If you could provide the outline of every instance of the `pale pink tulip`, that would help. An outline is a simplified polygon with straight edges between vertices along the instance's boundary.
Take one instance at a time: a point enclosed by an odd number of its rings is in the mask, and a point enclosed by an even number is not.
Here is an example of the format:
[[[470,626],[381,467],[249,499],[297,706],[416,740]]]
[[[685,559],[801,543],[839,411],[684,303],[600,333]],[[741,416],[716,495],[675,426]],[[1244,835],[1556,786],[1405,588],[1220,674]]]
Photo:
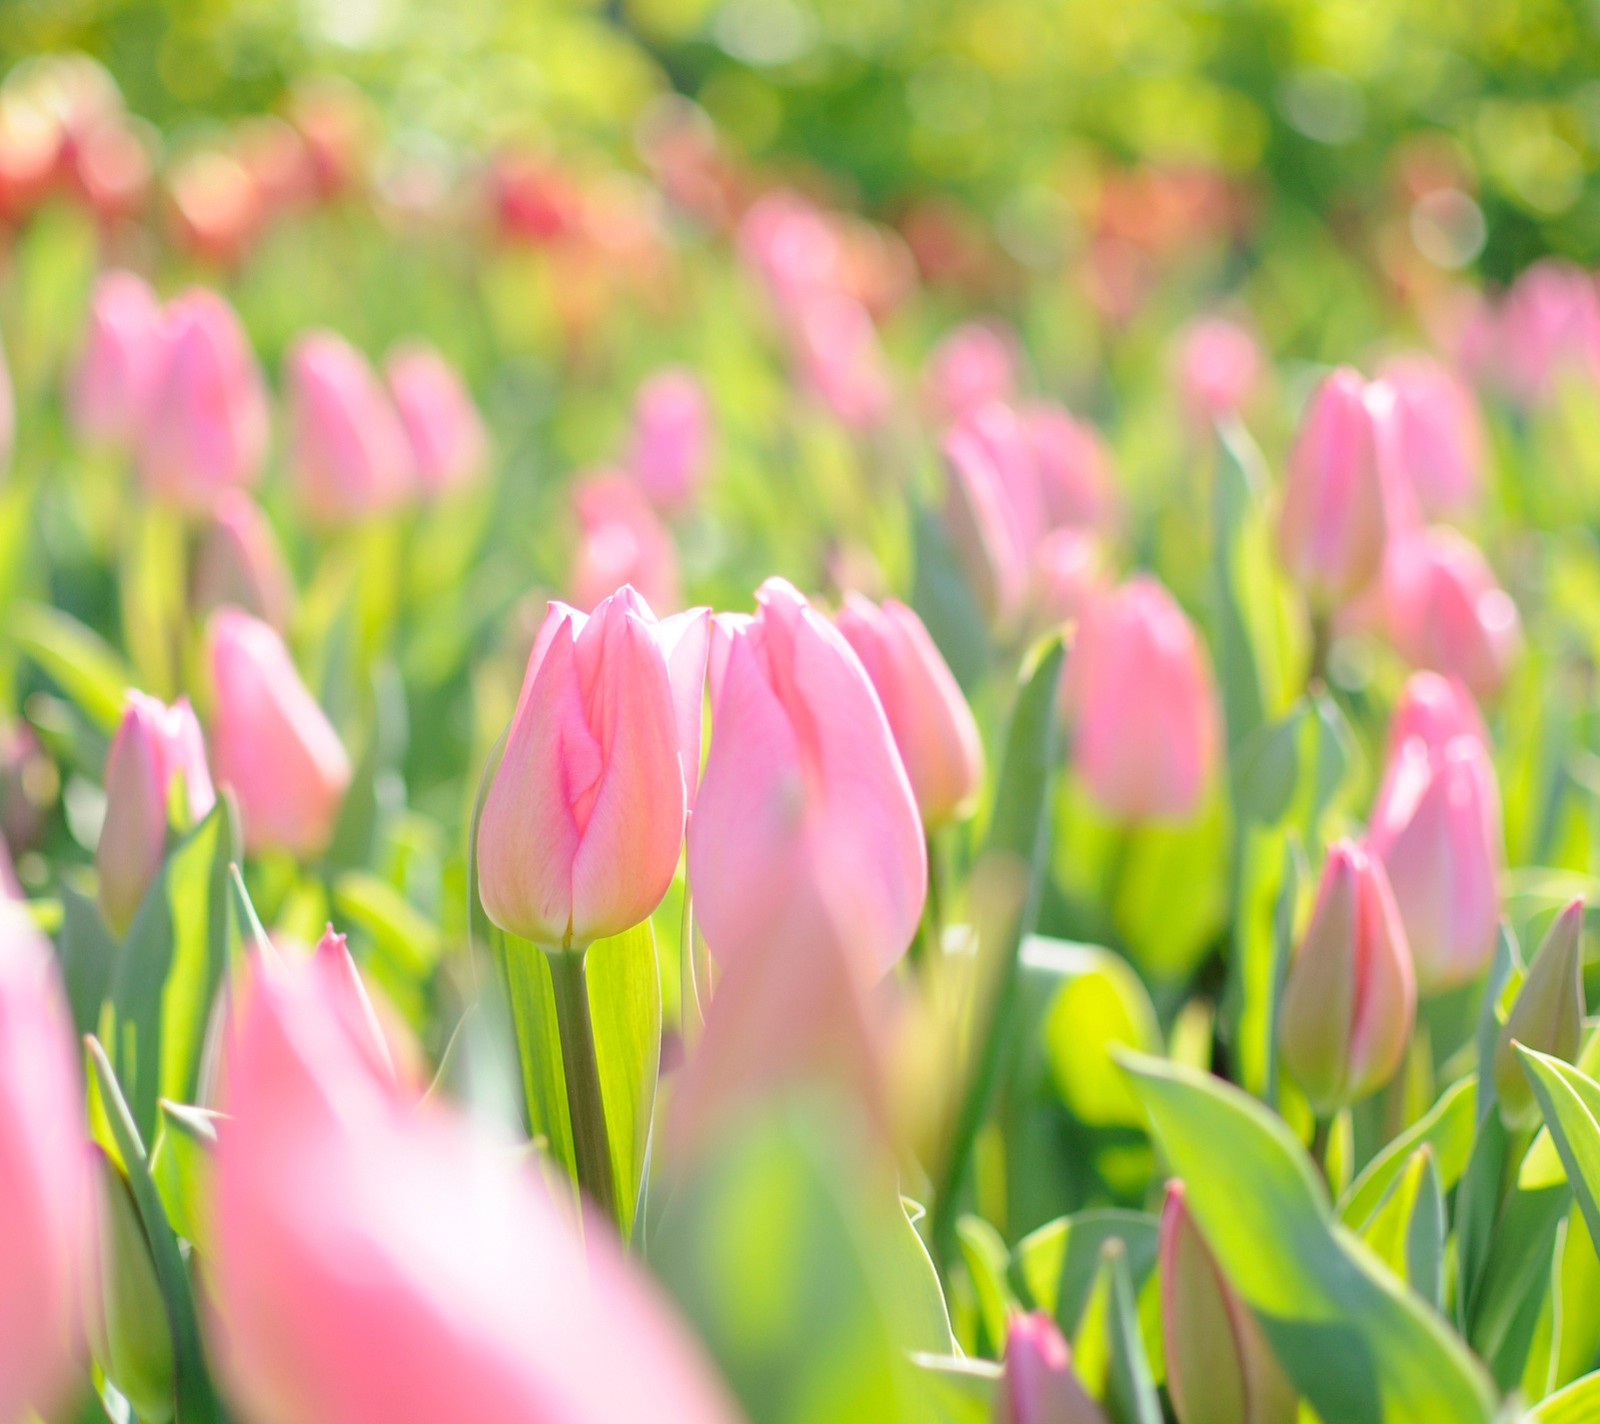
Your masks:
[[[762,278],[772,302],[781,313],[794,313],[819,294],[840,291],[843,258],[836,229],[816,206],[796,193],[781,191],[766,195],[749,209],[739,227],[739,247],[744,260]]]
[[[1560,258],[1544,258],[1520,273],[1498,312],[1495,353],[1501,381],[1516,400],[1528,406],[1550,399],[1561,377],[1576,374],[1591,377],[1600,369],[1600,294],[1588,272]]]
[[[682,367],[669,367],[652,374],[640,387],[634,401],[629,465],[632,474],[655,505],[666,510],[680,509],[691,502],[707,471],[712,426],[710,400],[703,384],[694,373]]]
[[[1003,1372],[994,1409],[995,1424],[1104,1424],[1106,1416],[1085,1388],[1071,1365],[1071,1349],[1053,1318],[1042,1311],[1013,1315],[1008,1324]]]
[[[208,626],[209,664],[215,699],[211,727],[212,766],[218,783],[232,787],[239,799],[246,846],[253,850],[280,849],[311,859],[327,848],[353,771],[335,729],[301,680],[283,640],[270,626],[237,609],[225,606],[213,615]]]
[[[728,965],[748,956],[806,955],[819,937],[845,933],[857,972],[872,979],[894,964],[910,944],[921,913],[927,882],[926,848],[916,802],[882,706],[859,660],[841,634],[788,583],[775,577],[762,584],[755,618],[719,622],[718,636],[727,644],[713,664],[711,742],[699,799],[689,830],[689,871],[699,926],[713,955]]]
[[[1472,737],[1486,748],[1490,745],[1481,714],[1470,694],[1460,682],[1437,673],[1424,670],[1412,674],[1407,680],[1392,717],[1388,734],[1387,755],[1391,762],[1406,741],[1417,739],[1431,752],[1440,751],[1457,736]]]
[[[882,704],[924,821],[934,827],[969,811],[982,782],[984,759],[978,728],[964,696],[921,619],[908,606],[889,598],[879,606],[852,592],[837,616],[837,625],[862,662]]]
[[[1106,573],[1106,559],[1100,540],[1090,532],[1075,528],[1061,528],[1045,536],[1034,551],[1032,587],[1030,602],[1036,621],[1044,626],[1078,622],[1094,597],[1102,590]]]
[[[292,578],[276,536],[263,510],[244,491],[228,490],[219,497],[199,542],[190,591],[195,611],[205,614],[225,605],[236,605],[283,633],[288,628],[295,596]]]
[[[1251,401],[1261,382],[1264,361],[1254,334],[1238,323],[1222,317],[1206,317],[1190,325],[1181,336],[1176,363],[1179,395],[1187,417],[1197,429],[1206,430],[1219,418],[1235,415]]]
[[[571,602],[581,610],[590,610],[617,588],[630,584],[654,607],[673,610],[681,605],[676,550],[670,533],[636,482],[618,471],[600,471],[575,482],[570,496],[581,534],[570,584]]]
[[[394,1059],[379,1019],[360,973],[348,949],[346,936],[336,932],[330,923],[311,955],[310,972],[323,1003],[338,1019],[350,1042],[363,1057],[369,1070],[381,1080],[399,1083]]]
[[[147,282],[133,272],[114,270],[101,274],[92,293],[88,323],[69,392],[69,411],[76,433],[85,440],[122,444],[136,440],[161,371],[163,316],[158,298]]]
[[[945,437],[942,450],[946,479],[943,515],[961,571],[980,611],[991,624],[1004,627],[1016,618],[1024,605],[1027,588],[1027,548],[1021,541],[994,453],[986,442],[965,424],[953,428]]]
[[[1214,771],[1219,747],[1219,716],[1209,660],[1194,627],[1164,587],[1151,576],[1139,576],[1092,600],[1080,623],[1063,682],[1063,701],[1072,729],[1074,765],[1094,800],[1107,812],[1124,821],[1188,818],[1197,812]]]
[[[1069,527],[1104,530],[1117,520],[1117,500],[1110,456],[1099,433],[1090,424],[1076,419],[1061,407],[1047,402],[1038,402],[1024,408],[1023,415],[1033,454],[1047,525],[1052,528]]]
[[[853,430],[867,430],[880,424],[888,413],[893,397],[891,373],[870,313],[859,301],[841,293],[825,293],[808,300],[793,319],[793,340],[800,377],[812,394],[822,402],[840,423]]]
[[[385,364],[386,383],[410,444],[412,467],[424,495],[435,496],[472,484],[484,471],[489,446],[481,417],[458,373],[433,346],[414,340],[392,350]]]
[[[998,479],[1002,496],[1001,508],[1009,523],[1015,543],[1024,553],[1031,552],[1053,523],[1031,422],[1010,406],[996,401],[969,411],[957,427],[980,446],[986,454]]]
[[[646,918],[663,897],[677,865],[698,754],[699,699],[705,673],[708,613],[700,608],[659,624],[646,602],[626,586],[586,615],[554,602],[536,639],[502,757],[486,796],[477,839],[481,895],[485,910],[496,925],[545,947],[580,947],[628,928]]]
[[[1395,393],[1397,470],[1410,485],[1424,514],[1439,515],[1470,509],[1479,499],[1484,477],[1484,437],[1480,416],[1471,391],[1446,367],[1428,356],[1412,355],[1393,358],[1380,370],[1380,379]]]
[[[1502,688],[1521,644],[1521,623],[1514,601],[1500,586],[1480,550],[1462,534],[1442,526],[1432,526],[1396,540],[1385,563],[1383,592],[1388,628],[1396,649],[1413,665],[1458,678],[1476,697],[1492,697]]]
[[[929,356],[923,374],[924,400],[934,421],[953,422],[990,401],[1010,401],[1015,394],[1019,363],[1016,339],[1010,331],[990,322],[969,322],[955,328],[942,339]]]

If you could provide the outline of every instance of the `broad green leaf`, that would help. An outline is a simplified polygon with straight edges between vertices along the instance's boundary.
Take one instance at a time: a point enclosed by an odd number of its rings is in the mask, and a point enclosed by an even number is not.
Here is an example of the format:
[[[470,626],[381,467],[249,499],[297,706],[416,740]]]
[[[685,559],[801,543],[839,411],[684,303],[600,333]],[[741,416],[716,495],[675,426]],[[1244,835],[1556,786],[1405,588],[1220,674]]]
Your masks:
[[[1090,1293],[1072,1339],[1072,1364],[1088,1391],[1102,1402],[1112,1424],[1161,1424],[1162,1416],[1141,1334],[1125,1246],[1115,1237],[1102,1245],[1099,1264]]]
[[[122,715],[127,690],[134,685],[133,675],[117,654],[95,633],[62,610],[34,603],[19,603],[10,612],[10,634],[17,644],[39,665],[103,732],[114,730]]]
[[[1002,1368],[994,1362],[970,1357],[913,1353],[911,1359],[916,1366],[932,1377],[932,1396],[928,1404],[935,1412],[931,1418],[941,1424],[989,1424],[1002,1375]]]
[[[511,935],[495,932],[496,949],[517,1047],[529,1134],[577,1181],[577,1165],[561,1055],[559,1028],[552,977],[545,953],[536,945]]]
[[[1443,1196],[1432,1150],[1425,1142],[1410,1154],[1400,1172],[1392,1180],[1387,1194],[1359,1232],[1362,1239],[1397,1278],[1409,1285],[1423,1300],[1438,1309],[1441,1299],[1443,1261],[1446,1227]]]
[[[1565,1169],[1551,1137],[1548,1124],[1540,1127],[1519,1169],[1518,1184],[1526,1190],[1543,1186],[1558,1185],[1566,1180]],[[1600,1075],[1600,1032],[1590,1034],[1575,1062],[1579,1071],[1592,1079]]]
[[[1346,1424],[1378,1424],[1399,1418],[1489,1422],[1493,1401],[1481,1368],[1432,1310],[1407,1293],[1332,1216],[1327,1199],[1303,1150],[1282,1121],[1242,1091],[1199,1072],[1129,1054],[1124,1058],[1151,1119],[1155,1139],[1174,1172],[1184,1180],[1189,1206],[1223,1270],[1254,1313],[1291,1382],[1323,1418]]]
[[[152,501],[139,501],[124,542],[121,588],[122,635],[124,645],[129,651],[141,688],[164,699],[171,699],[178,684],[177,664],[185,609],[184,566],[184,529],[181,517],[170,508]]]
[[[1031,963],[1045,953],[1060,967],[1063,979],[1045,1015],[1043,1037],[1052,1080],[1062,1102],[1080,1120],[1093,1126],[1139,1125],[1143,1115],[1111,1053],[1115,1045],[1146,1052],[1160,1051],[1160,1028],[1146,989],[1127,961],[1103,948],[1031,938],[1025,949]]]
[[[1112,1239],[1123,1241],[1131,1282],[1139,1290],[1155,1268],[1160,1227],[1156,1217],[1140,1212],[1107,1209],[1088,1211],[1047,1224],[1023,1239],[1012,1254],[1020,1291],[1033,1305],[1054,1315],[1064,1334],[1072,1335],[1093,1284],[1105,1244]]]
[[[991,1224],[979,1217],[969,1214],[961,1217],[957,1225],[958,1243],[977,1297],[979,1320],[985,1337],[977,1353],[999,1354],[1003,1349],[1008,1311],[1011,1303],[1007,1280],[1009,1253],[1003,1239]]]
[[[1546,1398],[1524,1417],[1524,1424],[1593,1424],[1600,1416],[1600,1370],[1583,1377]]]
[[[914,569],[911,602],[963,689],[973,688],[987,671],[993,652],[983,616],[960,570],[944,524],[931,510],[919,505],[914,516]]]
[[[1368,1163],[1341,1198],[1338,1213],[1343,1224],[1358,1230],[1364,1225],[1417,1148],[1426,1143],[1432,1151],[1441,1189],[1447,1192],[1455,1186],[1467,1164],[1474,1138],[1474,1078],[1471,1074],[1445,1089],[1428,1113],[1394,1139]]]
[[[1600,1240],[1600,1085],[1576,1068],[1556,1058],[1519,1045],[1517,1050],[1533,1085],[1534,1092],[1593,1240]]]
[[[97,905],[70,885],[63,882],[60,891],[63,912],[58,942],[62,974],[77,1031],[81,1034],[95,1030],[99,1024],[102,1006],[109,991],[119,949],[117,942],[105,924]]]
[[[395,887],[379,877],[363,871],[348,871],[338,877],[333,886],[333,902],[344,922],[366,931],[387,959],[414,978],[425,978],[437,962],[443,944],[440,928],[415,908]]]
[[[1246,610],[1250,608],[1243,546],[1253,507],[1265,497],[1266,480],[1260,454],[1237,424],[1218,429],[1218,457],[1215,464],[1212,508],[1213,530],[1212,592],[1215,630],[1213,645],[1231,763],[1266,718],[1266,702]]]

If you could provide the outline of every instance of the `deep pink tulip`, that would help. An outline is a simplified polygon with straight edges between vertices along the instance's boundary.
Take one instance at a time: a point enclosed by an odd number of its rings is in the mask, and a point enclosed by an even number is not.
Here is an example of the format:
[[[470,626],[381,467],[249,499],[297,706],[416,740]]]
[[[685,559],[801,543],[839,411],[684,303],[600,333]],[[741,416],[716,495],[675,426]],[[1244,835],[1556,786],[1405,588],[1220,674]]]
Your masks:
[[[1197,813],[1218,757],[1219,717],[1209,661],[1194,627],[1166,589],[1151,576],[1139,576],[1093,600],[1081,620],[1063,681],[1063,700],[1072,728],[1074,765],[1099,807],[1120,820],[1185,819]]]
[[[982,744],[974,717],[951,671],[920,618],[909,607],[891,598],[878,605],[852,592],[837,616],[837,625],[863,664],[882,704],[924,821],[936,827],[969,811],[981,785],[984,763]]]
[[[1022,413],[1032,450],[1047,525],[1051,528],[1069,527],[1102,530],[1116,521],[1117,501],[1110,455],[1101,436],[1092,426],[1071,416],[1064,408],[1047,402],[1038,402],[1024,408]]]
[[[392,510],[412,492],[414,477],[410,442],[393,404],[364,355],[335,333],[318,329],[296,339],[285,360],[285,385],[289,425],[289,467],[300,509],[315,522],[332,526]]]
[[[201,730],[187,699],[180,698],[171,708],[144,693],[132,692],[108,754],[105,771],[106,811],[97,849],[100,903],[108,924],[120,934],[125,931],[160,869],[166,850],[169,810],[175,782],[181,782],[186,821],[192,824],[207,815],[215,801]]]
[[[282,639],[270,626],[235,608],[225,607],[214,613],[208,625],[209,665],[215,699],[211,727],[212,766],[218,783],[232,787],[240,802],[245,842],[249,850],[280,849],[310,859],[328,848],[352,773],[350,762],[334,728],[301,679]]]
[[[412,1105],[376,1067],[308,965],[266,968],[257,962],[238,991],[224,1065],[223,1111],[212,1176],[213,1242],[205,1263],[212,1349],[228,1396],[242,1416],[261,1424],[427,1424],[454,1418],[481,1424],[599,1424],[648,1419],[667,1424],[732,1424],[738,1414],[696,1344],[664,1301],[596,1223],[582,1237],[517,1152],[435,1099]]]
[[[626,586],[586,615],[564,604],[552,603],[534,645],[502,758],[489,787],[478,832],[479,886],[485,910],[496,925],[545,947],[580,947],[645,920],[662,898],[677,866],[698,753],[700,691],[704,683],[709,615],[702,608],[659,623],[645,601]]]
[[[1104,1424],[1106,1416],[1085,1389],[1071,1365],[1071,1348],[1052,1317],[1041,1311],[1014,1315],[1008,1324],[1003,1372],[994,1409],[995,1424]]]
[[[1439,515],[1470,509],[1479,499],[1484,477],[1484,436],[1477,406],[1469,389],[1444,365],[1422,354],[1391,359],[1380,371],[1380,379],[1395,393],[1397,469],[1410,486],[1424,514]]]
[[[254,485],[266,459],[269,431],[265,387],[255,356],[232,308],[214,292],[196,288],[168,304],[162,325],[160,370],[139,437],[138,462],[145,491],[153,498],[190,510],[207,509],[224,488]]]
[[[197,612],[208,613],[224,605],[234,605],[265,621],[281,633],[287,630],[295,599],[294,583],[274,531],[264,512],[245,491],[227,490],[219,498],[199,542],[192,580],[192,601]]]
[[[570,495],[581,533],[570,583],[571,602],[581,610],[590,610],[624,584],[635,588],[653,608],[674,609],[681,605],[676,551],[672,536],[636,482],[618,471],[601,471],[575,482]]]
[[[666,510],[680,509],[691,502],[706,473],[710,454],[711,426],[710,399],[701,380],[690,370],[670,366],[653,374],[641,384],[634,401],[629,462],[631,473],[654,504]]]
[[[718,636],[726,645],[712,667],[712,735],[701,791],[688,835],[689,871],[699,926],[713,955],[728,964],[750,955],[806,954],[819,936],[845,936],[853,964],[864,977],[875,977],[899,959],[911,942],[921,913],[927,884],[926,846],[915,799],[883,708],[859,660],[841,634],[788,583],[774,577],[762,585],[754,618],[719,621]]]
[[[1345,839],[1328,850],[1311,917],[1299,941],[1285,983],[1278,1028],[1281,1058],[1319,1114],[1328,1114],[1371,1093],[1388,1081],[1402,1061],[1414,1022],[1416,988],[1403,926],[1382,864],[1361,845]]]
[[[934,421],[954,422],[990,401],[1011,401],[1016,391],[1019,362],[1016,339],[1011,332],[992,322],[971,322],[960,325],[943,337],[928,358],[923,375],[924,399]]]
[[[959,565],[979,609],[990,623],[1000,626],[1009,624],[1020,614],[1026,597],[1028,548],[1022,543],[993,450],[965,423],[948,432],[941,447],[946,478],[943,516]]]
[[[1314,603],[1325,609],[1341,606],[1363,592],[1379,575],[1396,510],[1390,486],[1395,444],[1394,394],[1381,383],[1368,384],[1351,368],[1340,368],[1327,377],[1312,395],[1289,459],[1279,533],[1283,561]]]
[[[796,314],[793,325],[793,339],[800,376],[807,388],[822,402],[840,423],[853,430],[866,430],[879,425],[888,413],[893,395],[890,370],[870,313],[858,300],[841,293],[825,293],[809,299]]]
[[[1487,749],[1488,736],[1478,707],[1462,683],[1437,673],[1424,670],[1412,674],[1407,680],[1393,714],[1388,733],[1387,756],[1391,763],[1405,742],[1418,739],[1429,752],[1440,751],[1457,736],[1471,736]]]
[[[97,442],[130,443],[136,440],[161,371],[163,316],[158,298],[145,279],[129,271],[114,270],[101,274],[92,294],[87,327],[72,379],[68,404],[73,426],[80,438]]]
[[[1261,382],[1264,360],[1254,335],[1239,323],[1223,317],[1206,317],[1189,326],[1180,337],[1176,364],[1179,394],[1186,416],[1197,429],[1206,430],[1217,419],[1235,414],[1250,402]]]
[[[1579,374],[1591,376],[1600,369],[1600,295],[1589,273],[1562,258],[1546,258],[1532,264],[1518,276],[1498,313],[1495,358],[1501,381],[1516,400],[1528,406],[1550,399],[1561,377]]]
[[[54,955],[20,906],[0,887],[0,1222],[0,1420],[19,1421],[59,1403],[76,1370],[81,1346],[80,1292],[94,1261],[94,1191],[75,1036]]]
[[[386,383],[410,444],[412,468],[423,494],[433,497],[472,483],[483,473],[489,447],[481,416],[459,374],[433,346],[413,340],[395,348],[385,362]]]
[[[1444,526],[1430,526],[1395,541],[1386,560],[1383,590],[1388,625],[1395,647],[1413,666],[1432,669],[1459,679],[1477,698],[1493,697],[1503,686],[1521,644],[1521,623],[1514,601],[1499,585],[1480,550],[1465,535]]]

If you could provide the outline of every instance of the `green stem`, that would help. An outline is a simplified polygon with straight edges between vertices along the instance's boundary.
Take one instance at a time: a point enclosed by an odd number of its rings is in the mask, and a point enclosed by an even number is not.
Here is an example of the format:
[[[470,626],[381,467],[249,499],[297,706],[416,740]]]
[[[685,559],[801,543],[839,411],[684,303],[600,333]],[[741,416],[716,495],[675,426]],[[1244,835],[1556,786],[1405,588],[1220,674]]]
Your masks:
[[[545,951],[551,970],[579,1186],[612,1222],[618,1220],[617,1201],[588,996],[585,949]]]

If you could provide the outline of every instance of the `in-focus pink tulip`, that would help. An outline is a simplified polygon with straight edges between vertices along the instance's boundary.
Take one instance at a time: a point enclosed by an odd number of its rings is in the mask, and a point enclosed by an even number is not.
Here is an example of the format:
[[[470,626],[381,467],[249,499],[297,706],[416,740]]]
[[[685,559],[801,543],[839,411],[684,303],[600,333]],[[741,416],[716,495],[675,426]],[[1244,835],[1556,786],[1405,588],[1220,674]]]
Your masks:
[[[1121,820],[1184,819],[1197,813],[1216,764],[1219,746],[1219,715],[1209,662],[1193,625],[1163,586],[1151,576],[1139,576],[1093,600],[1080,623],[1063,682],[1063,701],[1072,729],[1074,765],[1100,808]]]
[[[1467,732],[1435,745],[1416,735],[1391,744],[1389,759],[1372,813],[1369,838],[1370,851],[1383,863],[1406,932],[1419,989],[1429,993],[1469,981],[1485,968],[1494,954],[1500,910],[1499,880],[1504,858],[1498,786],[1484,741]]]
[[[1110,455],[1100,434],[1090,424],[1076,419],[1060,406],[1037,401],[1022,412],[1033,453],[1039,488],[1048,526],[1104,530],[1117,519],[1117,499]]]
[[[264,512],[244,491],[228,490],[220,496],[200,540],[191,581],[192,604],[198,613],[209,613],[222,606],[232,604],[265,621],[281,633],[287,629],[294,602],[294,585],[281,548]]]
[[[1181,336],[1176,361],[1179,393],[1186,416],[1197,429],[1207,430],[1215,420],[1238,413],[1250,401],[1261,383],[1263,361],[1259,345],[1251,332],[1237,322],[1221,317],[1205,317],[1188,327]]]
[[[960,325],[944,336],[929,356],[923,375],[924,399],[934,421],[954,422],[990,401],[1010,401],[1016,393],[1019,358],[1014,334],[992,322],[971,322]]]
[[[424,495],[435,496],[472,483],[483,473],[489,447],[482,419],[458,373],[434,347],[413,340],[394,349],[387,358],[385,369],[387,385],[410,444],[412,467]]]
[[[317,856],[329,845],[352,772],[348,756],[334,728],[301,679],[282,639],[270,626],[237,609],[225,606],[213,615],[208,626],[209,665],[215,699],[211,727],[212,764],[217,783],[233,787],[240,803],[245,843],[250,850],[281,849],[306,859]]]
[[[145,279],[129,271],[115,270],[103,273],[95,284],[84,340],[73,375],[68,404],[73,425],[80,438],[100,442],[129,443],[136,439],[161,372],[162,352],[161,329],[163,318],[158,298]]]
[[[1289,459],[1279,534],[1280,549],[1286,566],[1317,605],[1325,609],[1343,605],[1364,591],[1378,577],[1395,514],[1391,484],[1395,442],[1394,396],[1382,383],[1368,384],[1351,368],[1340,368],[1327,377],[1312,395]]]
[[[707,471],[711,433],[711,407],[704,385],[694,373],[678,366],[657,371],[642,383],[634,400],[629,466],[633,475],[653,503],[666,510],[679,509],[691,502]]]
[[[1037,623],[1044,627],[1078,622],[1094,597],[1102,590],[1106,574],[1106,559],[1100,540],[1093,534],[1078,528],[1061,528],[1045,536],[1034,551],[1032,588],[1030,602]]]
[[[1013,1315],[1008,1324],[1003,1373],[994,1409],[995,1424],[1103,1424],[1106,1417],[1087,1392],[1071,1365],[1071,1348],[1052,1317],[1041,1311]]]
[[[392,510],[412,492],[414,476],[410,443],[396,410],[365,356],[334,332],[318,329],[296,339],[285,360],[285,383],[289,417],[289,465],[298,503],[305,514],[324,526],[345,523]]]
[[[17,1422],[60,1403],[75,1374],[81,1347],[80,1290],[93,1268],[95,1202],[81,1079],[73,1025],[52,952],[19,905],[0,888],[0,1222],[0,1419]]]
[[[1457,736],[1468,736],[1488,748],[1488,735],[1477,705],[1461,682],[1425,670],[1414,673],[1408,678],[1391,719],[1387,745],[1387,758],[1392,762],[1404,744],[1413,739],[1419,740],[1430,753],[1440,751]]]
[[[1481,552],[1465,535],[1444,526],[1432,526],[1395,540],[1385,564],[1383,593],[1389,633],[1397,650],[1414,666],[1431,669],[1459,679],[1478,698],[1492,697],[1502,688],[1521,645],[1521,625],[1515,603],[1499,584]]]
[[[269,432],[266,393],[259,367],[234,310],[215,292],[196,288],[169,303],[162,326],[160,371],[139,438],[139,466],[145,490],[151,497],[187,509],[208,509],[223,489],[255,484],[266,458]]]
[[[797,313],[793,326],[793,339],[800,376],[806,386],[844,426],[856,431],[878,426],[887,414],[893,397],[890,370],[870,314],[860,302],[844,294],[828,293],[813,298]]]
[[[755,617],[717,620],[721,647],[712,664],[712,735],[702,786],[688,836],[689,871],[698,924],[713,955],[729,966],[744,956],[806,955],[819,937],[845,935],[856,972],[871,980],[893,965],[910,945],[920,917],[927,886],[926,847],[917,805],[882,705],[860,661],[840,633],[787,582],[774,578],[761,585]]]
[[[1445,366],[1425,354],[1393,358],[1380,370],[1380,379],[1393,391],[1395,399],[1397,470],[1410,486],[1424,515],[1441,515],[1471,509],[1480,497],[1484,476],[1484,436],[1477,405],[1469,389]]]
[[[676,551],[672,536],[640,488],[632,479],[618,471],[602,471],[577,481],[570,495],[581,534],[570,584],[571,601],[581,610],[591,610],[623,584],[633,586],[653,608],[674,609],[681,605]]]
[[[699,708],[708,644],[708,611],[699,608],[659,623],[644,600],[626,586],[585,615],[565,604],[553,603],[534,645],[502,758],[489,787],[478,832],[479,888],[486,913],[500,927],[545,947],[582,947],[643,921],[661,900],[676,870],[698,757]]]
[[[108,754],[105,771],[106,810],[97,850],[100,902],[108,924],[120,934],[126,930],[159,871],[166,852],[170,805],[175,781],[180,781],[187,823],[199,822],[216,802],[199,724],[185,697],[169,707],[142,692],[132,692]]]
[[[308,965],[267,968],[257,962],[240,988],[224,1066],[223,1111],[212,1176],[213,1240],[205,1262],[211,1350],[230,1402],[255,1424],[429,1424],[451,1418],[483,1424],[602,1424],[646,1419],[666,1424],[732,1424],[739,1416],[696,1344],[652,1285],[630,1265],[599,1223],[579,1233],[519,1154],[440,1102],[409,1103],[372,1062]]]
[[[1382,864],[1360,844],[1343,839],[1328,849],[1313,910],[1288,971],[1277,1030],[1283,1061],[1319,1114],[1328,1114],[1371,1093],[1388,1081],[1402,1061],[1415,1017],[1415,981],[1404,929]]]
[[[993,449],[965,422],[947,433],[942,448],[946,479],[943,515],[958,563],[979,610],[991,624],[1003,627],[1017,618],[1026,599],[1028,549],[1021,540]]]
[[[984,763],[982,744],[974,717],[951,671],[918,615],[895,599],[885,599],[880,606],[858,594],[849,594],[835,622],[862,662],[882,704],[924,821],[936,827],[969,811],[981,785]]]
[[[1498,314],[1495,361],[1502,383],[1517,402],[1532,406],[1552,397],[1562,375],[1593,374],[1600,369],[1600,294],[1587,271],[1560,258],[1546,258],[1531,265],[1517,277]]]

